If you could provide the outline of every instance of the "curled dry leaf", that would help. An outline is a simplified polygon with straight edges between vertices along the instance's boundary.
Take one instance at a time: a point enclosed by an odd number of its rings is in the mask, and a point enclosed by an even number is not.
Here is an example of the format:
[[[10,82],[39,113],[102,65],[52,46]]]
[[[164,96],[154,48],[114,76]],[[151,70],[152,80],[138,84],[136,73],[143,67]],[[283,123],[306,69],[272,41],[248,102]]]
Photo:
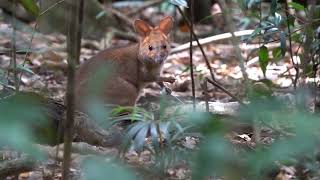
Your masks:
[[[279,173],[277,175],[275,179],[276,180],[291,180],[295,178],[296,169],[294,167],[290,166],[289,167],[287,166],[282,166]]]

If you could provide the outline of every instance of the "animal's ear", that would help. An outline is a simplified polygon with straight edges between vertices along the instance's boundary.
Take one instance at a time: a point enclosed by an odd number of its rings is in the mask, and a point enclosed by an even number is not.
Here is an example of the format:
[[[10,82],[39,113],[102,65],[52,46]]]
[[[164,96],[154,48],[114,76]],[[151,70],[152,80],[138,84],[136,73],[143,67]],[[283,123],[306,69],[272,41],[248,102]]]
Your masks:
[[[169,34],[173,27],[173,18],[169,16],[167,17],[166,17],[160,21],[159,25],[159,29],[165,34],[167,34],[165,35]]]
[[[139,20],[135,20],[134,23],[134,28],[135,30],[140,36],[145,37],[149,34],[152,29],[152,28],[149,24],[144,21],[137,19]]]

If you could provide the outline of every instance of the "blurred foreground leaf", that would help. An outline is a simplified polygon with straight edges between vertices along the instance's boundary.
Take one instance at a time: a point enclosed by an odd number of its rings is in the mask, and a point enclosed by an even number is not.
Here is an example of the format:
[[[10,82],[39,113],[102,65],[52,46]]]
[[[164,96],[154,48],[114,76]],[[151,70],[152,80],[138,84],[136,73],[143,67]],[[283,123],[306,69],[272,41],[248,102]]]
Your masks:
[[[288,2],[288,5],[297,10],[305,10],[305,7],[302,5],[296,2]]]
[[[262,70],[264,75],[265,75],[266,71],[266,67],[267,67],[269,61],[268,50],[266,46],[261,46],[258,53],[259,55],[259,60],[260,66]]]
[[[87,180],[103,180],[107,179],[118,180],[133,180],[137,179],[135,173],[127,168],[126,168],[118,163],[113,162],[111,161],[107,161],[100,157],[96,157],[94,158],[89,158],[84,161],[82,165],[83,170],[84,174],[84,179]]]
[[[8,146],[15,149],[32,155],[37,158],[40,158],[41,156],[40,152],[33,146],[33,141],[36,137],[33,137],[32,126],[34,124],[40,125],[46,123],[42,104],[38,96],[31,93],[21,93],[4,98],[0,100],[0,146]]]
[[[39,7],[34,0],[20,0],[20,2],[25,9],[30,13],[35,16],[38,16],[40,12],[40,8]]]
[[[169,3],[179,6],[185,7],[188,8],[188,4],[187,4],[186,0],[169,0]]]

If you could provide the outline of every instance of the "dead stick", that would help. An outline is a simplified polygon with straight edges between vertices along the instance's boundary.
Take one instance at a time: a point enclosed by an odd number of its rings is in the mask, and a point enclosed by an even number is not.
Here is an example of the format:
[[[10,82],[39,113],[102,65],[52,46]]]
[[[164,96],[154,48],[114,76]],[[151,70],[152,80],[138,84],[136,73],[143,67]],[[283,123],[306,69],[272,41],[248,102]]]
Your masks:
[[[238,102],[240,102],[238,103],[244,106],[246,106],[246,104],[245,104],[238,98],[231,93],[219,84],[217,82],[213,81],[208,78],[206,78],[207,81],[213,85],[227,94]]]
[[[191,18],[190,27],[190,44],[189,48],[190,60],[190,74],[192,86],[192,94],[193,106],[193,110],[197,109],[196,108],[196,105],[195,100],[196,102],[195,93],[195,84],[194,80],[193,65],[193,50],[192,46],[193,36],[193,12],[194,0],[190,0],[190,20]]]
[[[205,60],[207,66],[210,72],[212,80],[215,80],[215,78],[211,67],[208,59],[201,44],[200,44],[199,40],[197,36],[191,27],[191,23],[190,22],[183,12],[182,11],[180,7],[178,6],[176,6],[179,12],[183,17],[188,26],[196,41],[198,45]]]
[[[66,0],[61,0],[57,2],[52,5],[40,13],[39,14],[36,19],[34,28],[33,29],[32,34],[30,38],[30,43],[28,47],[28,49],[25,54],[23,63],[22,64],[23,68],[24,67],[31,52],[32,41],[33,41],[35,34],[36,31],[37,33],[37,29],[40,17],[44,15],[52,9],[54,8],[65,1]],[[20,86],[20,84],[23,72],[21,74],[20,72],[19,82],[18,80],[19,85],[17,86]]]
[[[209,112],[209,102],[208,104],[209,100],[208,87],[207,83],[208,85],[208,81],[206,78],[204,82],[204,88],[203,86],[205,98],[206,110],[206,112]]]
[[[216,41],[227,39],[233,38],[231,33],[222,33],[224,34],[220,34],[212,36],[198,40],[201,45],[206,45]],[[172,55],[174,53],[178,53],[188,49],[189,47],[189,43],[186,43],[172,49],[171,51]],[[237,37],[246,36],[251,35],[254,30],[241,30],[243,31],[238,31],[234,32],[234,35]],[[193,47],[197,47],[198,46],[196,41],[192,41]],[[250,47],[250,49],[252,48],[256,48],[255,45],[254,47]],[[245,48],[246,48],[246,46],[242,47]],[[279,46],[278,44],[277,47]],[[246,43],[245,45],[247,45]]]

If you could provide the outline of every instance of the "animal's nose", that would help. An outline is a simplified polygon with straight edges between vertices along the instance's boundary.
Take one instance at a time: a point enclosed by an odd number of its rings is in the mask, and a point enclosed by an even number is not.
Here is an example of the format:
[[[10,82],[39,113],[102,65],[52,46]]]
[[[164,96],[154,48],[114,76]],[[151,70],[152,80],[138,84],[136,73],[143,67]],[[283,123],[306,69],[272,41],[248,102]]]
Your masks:
[[[165,57],[166,56],[162,54],[158,54],[157,56],[156,54],[155,61],[158,63],[162,63],[164,61]]]
[[[161,53],[160,55],[163,59],[164,57],[165,59],[166,55],[165,53]]]

